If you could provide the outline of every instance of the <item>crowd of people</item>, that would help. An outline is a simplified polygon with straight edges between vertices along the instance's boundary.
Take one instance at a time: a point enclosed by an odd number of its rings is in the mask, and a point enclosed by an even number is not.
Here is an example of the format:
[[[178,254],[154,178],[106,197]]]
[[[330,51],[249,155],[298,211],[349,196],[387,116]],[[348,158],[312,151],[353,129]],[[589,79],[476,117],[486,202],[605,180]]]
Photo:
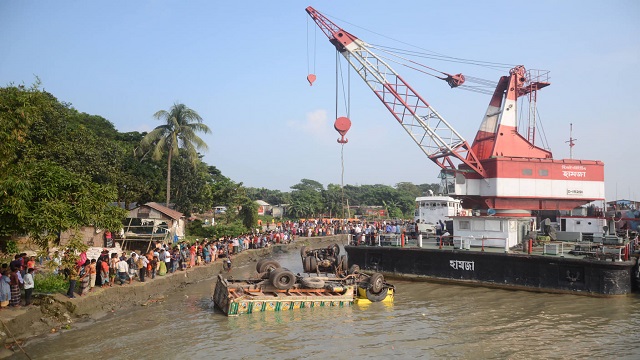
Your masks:
[[[367,235],[379,233],[400,232],[404,225],[397,222],[370,222],[317,219],[309,219],[296,222],[290,221],[283,223],[274,224],[265,231],[258,230],[235,237],[226,236],[218,240],[198,239],[192,244],[185,241],[174,244],[155,241],[147,252],[126,251],[119,253],[104,249],[97,258],[89,259],[86,252],[81,253],[75,265],[63,266],[63,255],[56,251],[50,259],[54,273],[63,273],[69,284],[66,295],[70,298],[86,295],[95,289],[130,284],[134,281],[145,282],[149,279],[207,264],[224,259],[224,269],[230,270],[232,256],[248,249],[258,249],[277,244],[287,244],[299,237],[329,236],[338,234]],[[0,271],[0,309],[9,306],[31,305],[31,296],[34,286],[35,257],[24,254],[15,255],[15,259],[8,264],[2,264]]]
[[[185,241],[172,245],[162,242],[154,242],[149,251],[141,254],[135,251],[118,253],[104,249],[97,259],[88,259],[86,253],[82,253],[75,266],[65,267],[62,271],[69,281],[69,287],[66,295],[70,298],[85,295],[98,287],[102,288],[130,284],[134,281],[145,282],[149,279],[207,264],[223,259],[225,269],[230,270],[232,256],[248,249],[255,249],[267,247],[273,244],[285,244],[290,242],[294,239],[288,231],[272,231],[261,233],[250,233],[235,237],[226,236],[218,240],[196,239],[194,243],[189,243]]]
[[[399,234],[407,229],[413,229],[415,224],[402,220],[397,220],[393,221],[389,220],[371,221],[355,219],[351,220],[335,219],[307,219],[296,222],[286,222],[280,226],[299,236],[313,237],[314,236],[326,236],[342,234],[350,234],[356,237],[363,235],[367,236],[388,233],[395,233]]]
[[[29,257],[26,253],[16,254],[10,263],[3,263],[0,267],[0,309],[8,307],[12,307],[27,306],[31,305],[31,297],[34,287],[34,279],[33,274],[35,270],[36,259],[33,256]],[[24,292],[24,303],[22,300]]]

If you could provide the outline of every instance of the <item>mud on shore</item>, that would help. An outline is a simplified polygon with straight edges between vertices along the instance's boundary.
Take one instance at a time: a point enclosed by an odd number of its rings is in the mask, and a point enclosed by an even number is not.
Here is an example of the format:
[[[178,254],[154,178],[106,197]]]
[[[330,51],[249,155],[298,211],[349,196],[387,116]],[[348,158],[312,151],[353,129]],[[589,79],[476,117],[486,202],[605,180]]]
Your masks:
[[[137,306],[144,306],[157,301],[162,301],[165,297],[199,281],[210,279],[222,272],[222,260],[214,263],[162,276],[158,276],[143,283],[137,281],[123,286],[115,285],[110,288],[96,288],[86,296],[70,299],[63,294],[33,294],[33,306],[14,309],[1,309],[0,314],[0,340],[5,346],[0,349],[0,359],[20,351],[19,344],[30,338],[73,328],[75,323],[85,320],[97,320],[114,311],[121,311]],[[346,244],[348,235],[336,235],[324,237],[297,238],[295,242],[285,245],[275,245],[267,248],[244,251],[233,257],[234,268],[256,262],[274,252],[293,251],[303,246],[322,247],[333,243]]]

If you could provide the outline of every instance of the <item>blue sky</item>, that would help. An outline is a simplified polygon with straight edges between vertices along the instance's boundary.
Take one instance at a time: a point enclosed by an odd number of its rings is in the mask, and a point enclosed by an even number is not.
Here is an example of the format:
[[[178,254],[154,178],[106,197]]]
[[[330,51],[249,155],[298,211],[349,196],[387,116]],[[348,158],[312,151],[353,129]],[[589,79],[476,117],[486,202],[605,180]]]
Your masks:
[[[198,112],[214,133],[203,137],[210,147],[204,159],[227,176],[246,185],[287,191],[302,178],[315,179],[324,185],[341,182],[340,147],[333,126],[335,118],[335,49],[309,19],[304,8],[310,4],[347,30],[368,43],[430,51],[461,58],[524,65],[529,68],[550,70],[552,85],[539,93],[538,106],[545,134],[555,158],[569,158],[569,123],[574,123],[574,158],[605,161],[607,198],[640,198],[638,152],[640,29],[640,2],[629,0],[599,1],[538,1],[527,4],[513,1],[146,1],[0,1],[0,84],[31,84],[38,75],[45,89],[80,111],[110,119],[119,131],[147,131],[160,124],[151,115],[180,101]],[[359,77],[351,73],[351,126],[344,149],[345,184],[388,184],[409,181],[417,184],[437,182],[438,167],[428,160]],[[398,72],[471,143],[490,99],[488,95],[449,89],[445,83],[395,67]],[[464,64],[423,60],[424,64],[438,69],[497,81],[504,72]],[[306,81],[309,66],[318,78],[311,88]]]

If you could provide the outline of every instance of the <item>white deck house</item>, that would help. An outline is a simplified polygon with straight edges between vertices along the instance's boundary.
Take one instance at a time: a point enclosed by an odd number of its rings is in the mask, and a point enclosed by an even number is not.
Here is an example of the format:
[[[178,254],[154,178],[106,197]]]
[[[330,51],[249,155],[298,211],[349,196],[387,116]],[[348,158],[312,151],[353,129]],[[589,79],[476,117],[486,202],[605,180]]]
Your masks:
[[[532,225],[533,218],[529,217],[524,217],[520,218],[514,217],[484,216],[453,216],[454,240],[454,245],[457,241],[461,248],[467,248],[470,246],[478,247],[485,246],[483,247],[501,248],[505,251],[523,241]]]

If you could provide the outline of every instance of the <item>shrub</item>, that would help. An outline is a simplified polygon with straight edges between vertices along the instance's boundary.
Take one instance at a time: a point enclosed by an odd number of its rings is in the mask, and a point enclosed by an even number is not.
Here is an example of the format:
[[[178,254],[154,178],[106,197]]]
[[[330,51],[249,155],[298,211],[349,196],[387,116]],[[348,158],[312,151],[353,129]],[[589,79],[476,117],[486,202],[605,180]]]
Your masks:
[[[59,274],[58,275],[51,273],[36,273],[34,277],[34,292],[45,293],[63,293],[67,291],[68,287],[68,281],[64,279],[64,276]]]

